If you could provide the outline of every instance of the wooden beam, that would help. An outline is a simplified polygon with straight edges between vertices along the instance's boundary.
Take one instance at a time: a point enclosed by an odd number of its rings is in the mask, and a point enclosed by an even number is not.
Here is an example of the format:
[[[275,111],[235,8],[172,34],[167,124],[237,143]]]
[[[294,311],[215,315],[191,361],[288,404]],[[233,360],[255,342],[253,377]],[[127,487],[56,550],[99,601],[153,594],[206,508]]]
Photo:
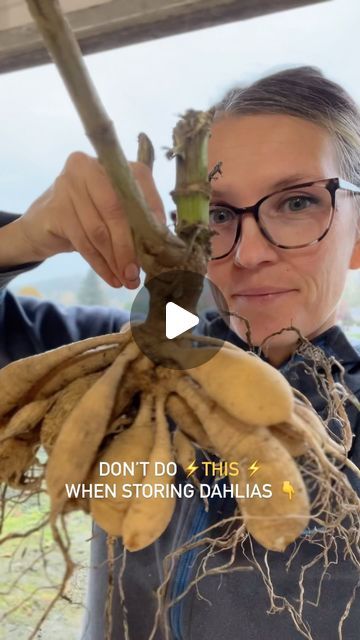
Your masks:
[[[90,5],[85,8],[68,12],[68,18],[81,46],[83,53],[91,53],[226,23],[321,2],[328,2],[333,0],[149,0],[87,0],[86,4]],[[17,1],[16,8],[17,14],[9,14],[15,0],[6,0],[5,5],[0,6],[0,73],[43,64],[49,61],[48,53],[44,48],[35,26],[27,15],[25,7],[22,14]],[[84,6],[84,0],[73,0],[72,6]],[[66,0],[62,0],[66,10]]]

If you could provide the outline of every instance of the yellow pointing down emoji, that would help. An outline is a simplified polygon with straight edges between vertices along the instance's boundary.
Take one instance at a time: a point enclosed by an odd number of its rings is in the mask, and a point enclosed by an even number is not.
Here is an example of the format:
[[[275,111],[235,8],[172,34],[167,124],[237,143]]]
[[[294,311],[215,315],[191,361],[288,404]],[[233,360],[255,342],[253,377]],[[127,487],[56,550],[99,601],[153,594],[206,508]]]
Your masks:
[[[290,481],[286,480],[283,483],[282,487],[282,491],[286,494],[287,494],[289,499],[291,500],[293,495],[294,495],[295,491]]]

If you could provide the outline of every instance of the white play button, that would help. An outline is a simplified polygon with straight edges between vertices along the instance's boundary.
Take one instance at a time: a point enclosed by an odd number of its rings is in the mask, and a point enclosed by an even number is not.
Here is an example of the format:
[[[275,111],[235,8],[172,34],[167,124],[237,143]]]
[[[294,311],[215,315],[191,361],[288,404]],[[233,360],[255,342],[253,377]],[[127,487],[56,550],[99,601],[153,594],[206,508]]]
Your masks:
[[[166,339],[173,339],[195,326],[199,323],[199,317],[186,310],[180,306],[172,302],[166,303]]]
[[[212,320],[215,311],[219,308],[219,319],[223,317],[225,323],[230,318],[228,308],[220,290],[209,279],[196,272],[173,269],[169,271],[163,271],[157,276],[146,281],[146,286],[141,287],[132,304],[130,319],[132,335],[141,352],[157,366],[178,370],[187,370],[200,366],[211,359],[222,346],[223,342],[219,338],[211,348],[203,348],[201,337],[198,341],[196,334],[201,333],[201,317]],[[189,337],[185,339],[186,331]],[[162,305],[158,300],[163,300]],[[153,299],[154,305],[150,304]]]

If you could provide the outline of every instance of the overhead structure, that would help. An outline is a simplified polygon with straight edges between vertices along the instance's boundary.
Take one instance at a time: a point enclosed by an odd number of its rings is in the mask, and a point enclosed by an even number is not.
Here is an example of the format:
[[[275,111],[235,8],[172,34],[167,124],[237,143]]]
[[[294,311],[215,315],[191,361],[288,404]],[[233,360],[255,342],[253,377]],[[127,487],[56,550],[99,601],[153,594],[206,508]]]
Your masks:
[[[258,16],[269,13],[332,0],[60,0],[60,4],[66,13],[78,39],[83,53],[91,53],[153,39]],[[50,60],[48,54],[44,48],[37,30],[32,21],[24,0],[1,0],[0,7],[0,73],[42,64]]]

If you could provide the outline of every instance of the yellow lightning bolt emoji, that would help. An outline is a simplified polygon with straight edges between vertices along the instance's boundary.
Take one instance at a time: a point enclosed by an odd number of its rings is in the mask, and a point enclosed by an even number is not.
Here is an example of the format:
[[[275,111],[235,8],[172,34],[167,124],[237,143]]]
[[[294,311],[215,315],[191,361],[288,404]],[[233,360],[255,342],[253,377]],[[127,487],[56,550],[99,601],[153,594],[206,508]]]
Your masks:
[[[294,495],[295,491],[293,487],[290,482],[291,481],[285,480],[283,483],[282,487],[282,491],[286,494],[288,495],[289,500],[291,500],[293,495]]]
[[[251,471],[250,478],[258,471],[260,467],[256,465],[258,465],[258,460],[255,460],[248,468],[249,471]]]
[[[188,478],[191,475],[200,467],[196,466],[195,465],[196,460],[194,460],[186,469],[187,473],[188,472],[186,477]]]

